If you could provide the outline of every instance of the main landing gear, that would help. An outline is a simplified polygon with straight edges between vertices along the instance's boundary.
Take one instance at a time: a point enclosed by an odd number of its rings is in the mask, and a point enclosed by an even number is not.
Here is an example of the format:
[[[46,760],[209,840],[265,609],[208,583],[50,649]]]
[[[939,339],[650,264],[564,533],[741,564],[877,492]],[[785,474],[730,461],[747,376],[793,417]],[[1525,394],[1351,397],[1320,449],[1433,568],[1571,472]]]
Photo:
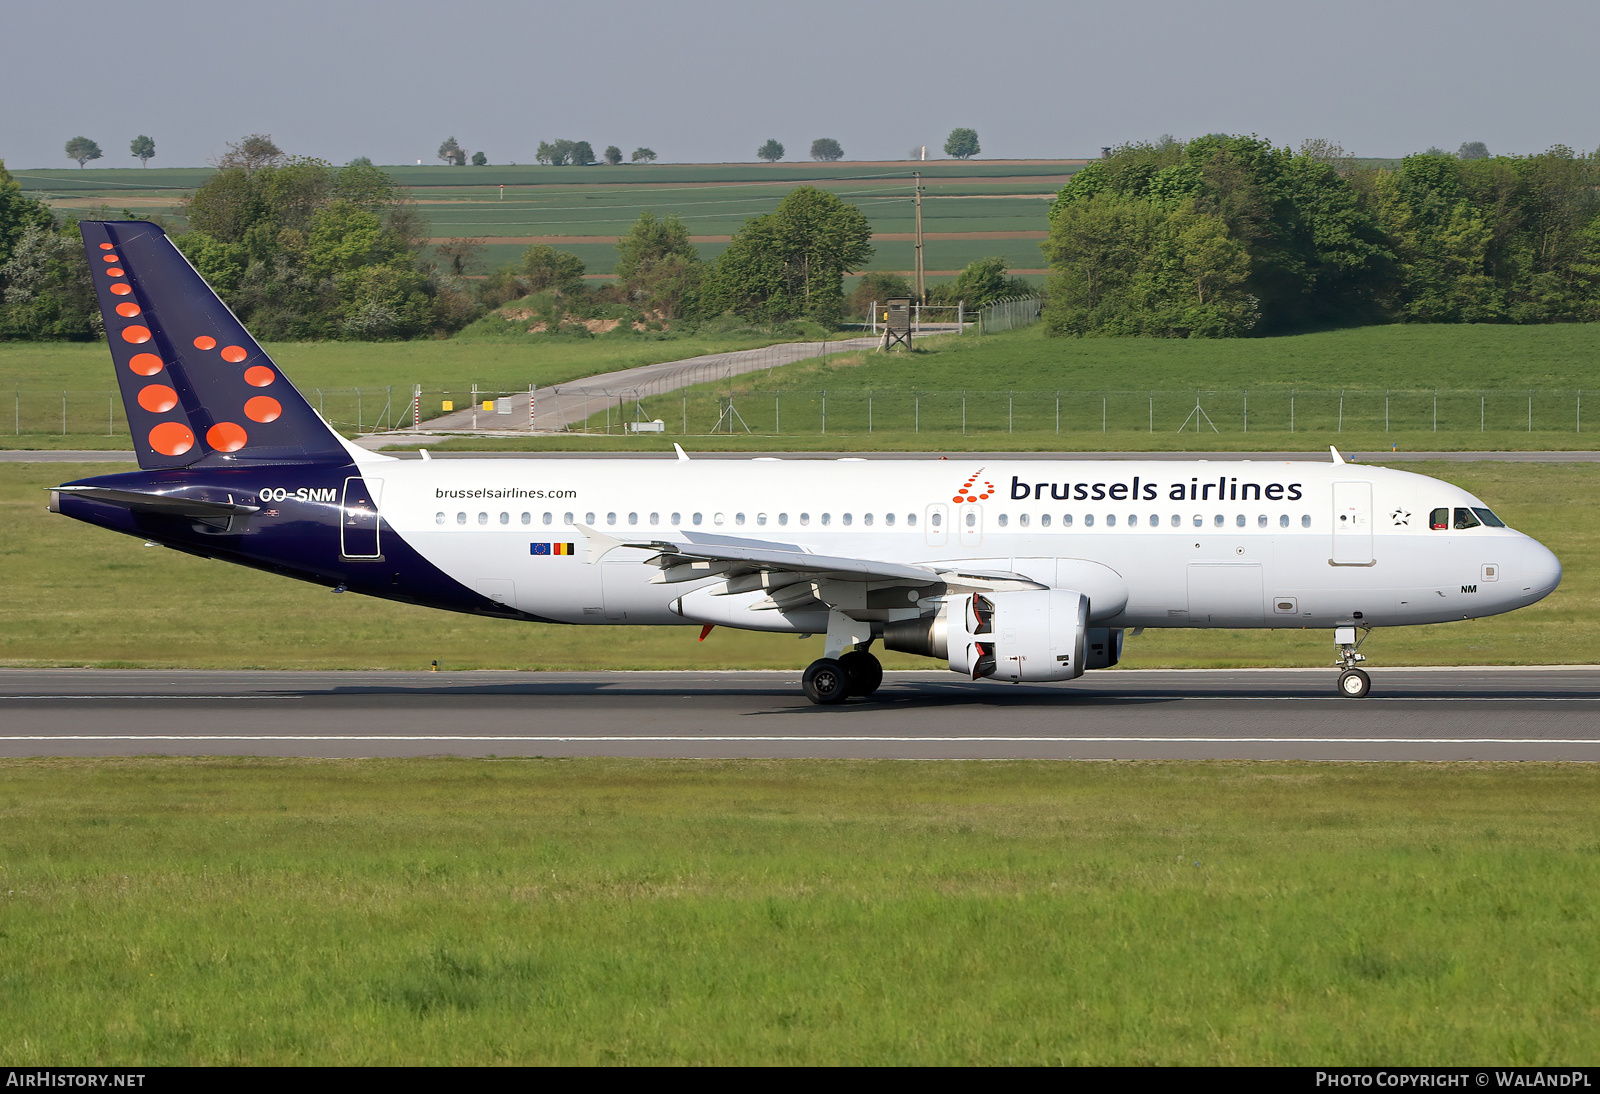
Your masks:
[[[868,697],[880,687],[884,671],[877,658],[864,649],[857,649],[842,654],[838,659],[822,658],[812,663],[806,670],[802,679],[802,688],[807,698],[818,705],[836,705],[851,697]]]
[[[1370,633],[1370,628],[1364,628],[1358,639],[1355,626],[1335,628],[1335,639],[1337,650],[1337,664],[1343,667],[1338,679],[1337,690],[1341,696],[1349,698],[1365,698],[1372,688],[1370,676],[1357,666],[1366,660],[1365,656],[1358,652],[1359,647]]]

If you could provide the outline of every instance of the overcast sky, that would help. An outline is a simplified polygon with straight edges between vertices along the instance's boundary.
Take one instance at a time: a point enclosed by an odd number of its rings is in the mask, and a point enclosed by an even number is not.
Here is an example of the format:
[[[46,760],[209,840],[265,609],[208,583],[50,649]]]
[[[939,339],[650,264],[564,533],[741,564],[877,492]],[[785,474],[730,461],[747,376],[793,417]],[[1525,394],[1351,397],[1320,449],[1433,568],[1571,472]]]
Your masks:
[[[12,169],[68,166],[62,145],[76,134],[94,138],[107,153],[95,166],[137,166],[127,147],[137,133],[155,138],[158,166],[200,166],[245,133],[269,132],[284,150],[341,163],[361,154],[381,163],[433,162],[439,142],[451,135],[496,163],[531,161],[541,138],[656,149],[662,161],[748,161],[769,136],[803,160],[814,137],[834,136],[851,159],[899,159],[923,142],[933,155],[953,126],[976,128],[985,158],[1082,157],[1127,140],[1217,132],[1256,132],[1281,144],[1325,136],[1360,156],[1393,156],[1480,139],[1494,152],[1531,153],[1559,142],[1587,152],[1600,144],[1593,48],[1600,39],[1600,5],[1590,0],[1338,0],[988,0],[984,3],[884,0],[737,0],[510,2],[506,0],[274,0],[0,1],[0,155]]]

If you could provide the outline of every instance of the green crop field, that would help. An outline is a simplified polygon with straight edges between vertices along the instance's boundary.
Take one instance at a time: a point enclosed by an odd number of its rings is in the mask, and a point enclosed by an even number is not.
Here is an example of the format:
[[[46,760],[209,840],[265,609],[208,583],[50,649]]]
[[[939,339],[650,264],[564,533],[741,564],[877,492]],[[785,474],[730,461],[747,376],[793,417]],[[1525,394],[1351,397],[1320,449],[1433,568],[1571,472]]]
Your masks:
[[[201,1064],[992,1064],[1565,1065],[1590,1063],[1599,1004],[1600,927],[1592,898],[1600,879],[1600,772],[1581,764],[948,763],[767,761],[0,760],[0,1057],[36,1063],[131,1066]]]
[[[0,541],[0,558],[11,580],[0,608],[0,666],[78,665],[108,667],[423,669],[435,658],[447,669],[800,669],[821,654],[822,640],[717,629],[701,644],[695,627],[572,627],[484,619],[349,595],[161,548],[45,512],[47,487],[87,476],[126,471],[131,465],[0,464],[0,515],[8,532]],[[1364,646],[1378,672],[1389,665],[1600,663],[1600,511],[1592,502],[1600,488],[1600,464],[1476,464],[1407,465],[1461,485],[1485,498],[1507,521],[1552,547],[1567,569],[1562,586],[1544,602],[1514,613],[1473,622],[1379,631]],[[1332,656],[1328,631],[1151,630],[1126,644],[1126,667],[1325,666]],[[885,652],[885,664],[893,668],[938,668],[931,660]]]
[[[925,179],[924,231],[928,234],[925,265],[939,280],[980,257],[1001,254],[1018,270],[1038,270],[1046,266],[1037,239],[1046,228],[1047,201],[1084,161],[944,161],[925,163],[672,164],[574,167],[506,166],[458,169],[441,166],[396,166],[384,168],[414,196],[434,238],[485,238],[485,267],[513,262],[532,240],[549,241],[580,256],[592,274],[610,274],[616,258],[614,242],[645,210],[684,217],[704,258],[714,257],[748,217],[768,212],[794,186],[815,185],[861,207],[877,234],[890,237],[914,231],[912,171],[921,171]],[[62,211],[157,214],[182,224],[181,201],[212,173],[209,169],[66,169],[15,171],[22,188]],[[871,270],[911,270],[913,262],[911,242],[886,237],[878,242]]]

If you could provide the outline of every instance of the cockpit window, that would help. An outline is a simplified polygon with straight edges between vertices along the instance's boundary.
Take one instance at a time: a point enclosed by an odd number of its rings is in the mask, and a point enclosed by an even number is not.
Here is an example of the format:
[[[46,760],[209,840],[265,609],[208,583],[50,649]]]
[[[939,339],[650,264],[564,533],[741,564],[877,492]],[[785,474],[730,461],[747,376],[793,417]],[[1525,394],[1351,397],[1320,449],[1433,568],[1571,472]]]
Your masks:
[[[1456,530],[1464,530],[1480,526],[1481,522],[1474,514],[1470,508],[1458,507],[1455,509],[1454,526]]]
[[[1500,528],[1506,527],[1505,523],[1499,518],[1486,508],[1477,507],[1473,507],[1472,511],[1482,520],[1483,524],[1489,527]]]
[[[1449,510],[1446,508],[1437,508],[1431,511],[1430,520],[1430,530],[1442,530],[1448,528],[1449,520]]]

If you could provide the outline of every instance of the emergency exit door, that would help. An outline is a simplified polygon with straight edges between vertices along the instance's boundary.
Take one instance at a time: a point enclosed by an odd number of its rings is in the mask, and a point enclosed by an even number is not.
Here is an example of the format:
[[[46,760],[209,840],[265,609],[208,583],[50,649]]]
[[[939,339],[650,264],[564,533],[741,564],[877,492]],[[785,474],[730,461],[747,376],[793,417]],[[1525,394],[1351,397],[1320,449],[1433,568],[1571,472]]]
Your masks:
[[[382,480],[351,477],[345,480],[341,510],[341,553],[343,557],[355,559],[381,559],[379,536],[379,520],[378,501],[381,494]]]
[[[1372,485],[1367,482],[1335,482],[1333,486],[1332,562],[1336,565],[1371,565],[1373,560],[1372,505]]]

